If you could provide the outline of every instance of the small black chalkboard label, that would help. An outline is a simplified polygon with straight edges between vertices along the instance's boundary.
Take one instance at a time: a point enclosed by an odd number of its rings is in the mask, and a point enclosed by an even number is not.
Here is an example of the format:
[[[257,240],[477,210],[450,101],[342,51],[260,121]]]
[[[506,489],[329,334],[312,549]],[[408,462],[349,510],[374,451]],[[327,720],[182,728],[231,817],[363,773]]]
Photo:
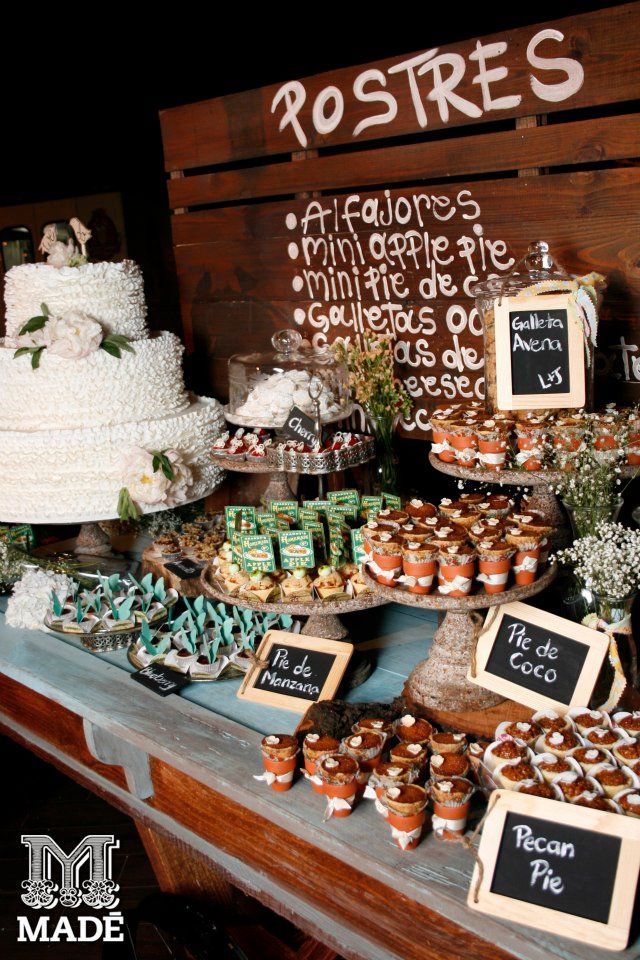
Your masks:
[[[560,702],[570,703],[588,653],[588,648],[584,644],[540,626],[506,614],[502,620],[485,669],[490,673]]]
[[[205,564],[196,562],[189,558],[183,558],[176,561],[172,561],[164,565],[167,570],[183,580],[194,579],[199,576]]]
[[[281,431],[284,436],[290,439],[300,441],[312,446],[317,439],[315,431],[315,421],[295,405],[288,415]]]
[[[565,710],[572,706],[588,703],[595,687],[609,644],[605,634],[524,603],[515,602],[502,605],[487,615],[486,626],[480,633],[476,649],[475,672],[469,671],[468,680],[534,709],[552,708]]]
[[[178,692],[190,682],[189,676],[172,670],[160,664],[153,663],[131,674],[131,678],[135,680],[159,695],[164,697]]]
[[[258,688],[310,700],[317,700],[336,658],[328,653],[283,645],[274,645],[269,654],[269,667],[261,670],[255,684]]]
[[[255,667],[249,670],[238,691],[238,697],[304,713],[311,702],[333,698],[353,651],[353,646],[348,643],[282,631],[267,631],[256,653],[257,659],[267,663],[268,667]]]
[[[569,333],[569,318],[567,309],[539,309],[535,310],[509,310],[509,333],[510,337],[512,392],[514,396],[565,394],[570,392]]]
[[[491,886],[491,892],[565,913],[603,923],[608,921],[621,846],[621,838],[513,812],[509,812],[506,816]]]

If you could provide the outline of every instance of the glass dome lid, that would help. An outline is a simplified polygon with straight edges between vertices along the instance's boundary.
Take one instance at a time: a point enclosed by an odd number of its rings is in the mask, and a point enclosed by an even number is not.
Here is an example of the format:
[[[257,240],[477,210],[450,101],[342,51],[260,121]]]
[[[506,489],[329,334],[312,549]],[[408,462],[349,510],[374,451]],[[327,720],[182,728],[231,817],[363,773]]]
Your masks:
[[[516,263],[509,273],[499,276],[492,277],[475,285],[471,290],[471,295],[476,298],[494,298],[500,296],[509,296],[537,283],[556,280],[566,282],[570,277],[564,269],[554,258],[550,252],[549,245],[546,241],[537,241],[530,244],[526,254],[521,260]]]
[[[281,428],[294,405],[312,417],[318,415],[322,423],[330,423],[347,417],[351,411],[347,368],[337,358],[330,347],[314,348],[295,330],[281,330],[272,336],[273,352],[240,354],[229,359],[229,403],[227,417],[234,424],[270,428]]]

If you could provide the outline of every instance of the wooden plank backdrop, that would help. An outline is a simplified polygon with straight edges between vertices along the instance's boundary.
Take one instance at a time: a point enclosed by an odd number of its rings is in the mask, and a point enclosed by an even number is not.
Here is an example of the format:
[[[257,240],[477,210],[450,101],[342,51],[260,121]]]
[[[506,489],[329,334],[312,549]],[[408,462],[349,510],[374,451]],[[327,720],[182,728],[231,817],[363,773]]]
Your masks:
[[[603,310],[596,369],[607,399],[613,385],[627,399],[640,398],[640,167],[640,2],[435,49],[428,48],[410,55],[163,111],[161,119],[185,341],[198,358],[204,382],[198,386],[225,398],[227,357],[245,350],[266,349],[276,328],[297,327],[318,345],[376,330],[394,334],[397,368],[415,403],[403,433],[424,439],[429,409],[442,400],[483,397],[483,334],[470,290],[478,280],[508,272],[533,240],[546,239],[565,268],[580,275],[596,269],[610,281]]]

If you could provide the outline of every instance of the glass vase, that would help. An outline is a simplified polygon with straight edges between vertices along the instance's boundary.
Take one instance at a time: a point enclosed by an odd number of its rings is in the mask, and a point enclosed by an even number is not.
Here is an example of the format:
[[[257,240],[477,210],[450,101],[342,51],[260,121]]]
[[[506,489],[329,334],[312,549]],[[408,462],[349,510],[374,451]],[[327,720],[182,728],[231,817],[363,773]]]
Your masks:
[[[368,416],[371,432],[375,439],[376,453],[376,474],[377,478],[376,487],[381,492],[397,493],[398,483],[398,460],[394,447],[394,439],[396,427],[399,420],[397,416],[386,418],[376,418]]]
[[[592,591],[595,612],[599,619],[608,627],[612,627],[616,637],[622,668],[630,683],[637,689],[638,681],[637,647],[632,632],[631,613],[637,593],[633,592],[623,597],[617,597]]]
[[[614,502],[603,504],[575,505],[562,498],[563,505],[569,517],[574,539],[581,538],[595,533],[597,525],[602,521],[616,522],[623,504],[622,498],[617,498]]]

